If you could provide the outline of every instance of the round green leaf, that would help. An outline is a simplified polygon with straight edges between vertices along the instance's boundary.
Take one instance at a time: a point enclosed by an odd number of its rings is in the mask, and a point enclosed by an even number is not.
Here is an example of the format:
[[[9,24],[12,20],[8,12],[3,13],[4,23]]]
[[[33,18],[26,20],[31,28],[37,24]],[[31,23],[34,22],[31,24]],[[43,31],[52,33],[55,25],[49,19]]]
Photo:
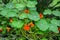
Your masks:
[[[28,18],[28,14],[24,13],[23,12],[20,16],[19,14],[19,19],[23,19]]]
[[[25,8],[25,4],[16,4],[15,7],[19,10],[23,10]]]
[[[50,24],[49,30],[55,32],[55,33],[59,33],[58,28],[58,27],[52,24]]]
[[[40,20],[39,14],[35,11],[31,11],[31,12],[32,13],[28,14],[28,18],[31,20],[37,21]]]
[[[35,1],[31,2],[33,1],[28,1],[27,6],[27,7],[31,8],[32,6],[32,8],[36,6],[35,5],[38,3]]]
[[[10,24],[11,26],[15,28],[19,28],[23,27],[24,23],[23,21],[19,20],[18,21],[14,21],[11,23]]]
[[[58,10],[56,10],[52,12],[54,14],[52,15],[59,16],[60,16],[60,11]]]
[[[47,15],[49,15],[53,12],[49,9],[46,9],[43,13],[45,15],[49,14]]]
[[[46,31],[49,27],[49,25],[45,19],[40,19],[42,20],[38,21],[35,23],[38,28],[43,31]]]

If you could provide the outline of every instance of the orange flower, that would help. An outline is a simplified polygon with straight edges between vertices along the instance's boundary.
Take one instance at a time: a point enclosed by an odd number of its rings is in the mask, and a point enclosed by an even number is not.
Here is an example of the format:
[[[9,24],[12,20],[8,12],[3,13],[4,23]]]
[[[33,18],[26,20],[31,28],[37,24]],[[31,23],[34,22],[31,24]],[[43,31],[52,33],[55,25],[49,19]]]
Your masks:
[[[60,31],[60,28],[57,29]]]
[[[32,27],[34,27],[33,21],[32,23],[31,21],[28,25]]]
[[[25,9],[27,10],[24,10],[25,13],[29,13],[29,10]]]
[[[39,14],[40,18],[43,18],[43,14],[41,13]]]
[[[28,25],[24,25],[24,30],[28,31],[29,29],[30,31],[30,27]]]
[[[2,32],[2,28],[0,28],[0,32]]]
[[[7,33],[8,32],[12,29],[9,27],[5,28],[7,29]]]
[[[12,18],[11,17],[9,21],[12,22],[13,22]]]

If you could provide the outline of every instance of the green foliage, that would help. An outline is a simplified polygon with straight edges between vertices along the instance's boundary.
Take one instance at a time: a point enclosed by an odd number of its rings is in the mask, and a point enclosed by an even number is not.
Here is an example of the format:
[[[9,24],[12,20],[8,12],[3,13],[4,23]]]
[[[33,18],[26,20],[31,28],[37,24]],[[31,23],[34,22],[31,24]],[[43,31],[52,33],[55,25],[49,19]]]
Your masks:
[[[59,7],[60,6],[60,4],[57,4],[60,0],[53,0],[52,3],[45,9],[45,6],[42,7],[42,4],[44,4],[44,2],[43,3],[41,3],[41,5],[39,4],[39,6],[41,6],[42,8],[37,9],[37,7],[36,6],[38,2],[37,2],[37,0],[10,0],[9,4],[7,1],[6,4],[2,2],[2,0],[0,0],[1,3],[0,3],[0,32],[1,32],[1,34],[5,35],[5,34],[9,34],[9,37],[8,38],[10,38],[11,35],[13,35],[15,33],[15,35],[19,35],[19,37],[16,37],[17,38],[17,40],[26,40],[26,39],[29,39],[29,40],[49,40],[46,37],[53,37],[54,35],[53,34],[58,34],[60,32],[60,30],[58,29],[60,27],[60,9],[53,10],[55,7]],[[28,31],[24,30],[24,28],[26,24],[29,26],[30,29],[28,30],[28,28],[26,28]],[[39,14],[38,11],[40,11],[42,14]],[[53,7],[51,10],[49,7]],[[42,0],[39,1],[39,2],[42,1]],[[27,14],[26,12],[28,12]],[[52,15],[54,15],[53,17]],[[32,26],[34,26],[33,28]],[[9,27],[8,29],[7,27]],[[44,8],[44,9],[41,9]],[[37,10],[39,10],[37,11]],[[32,22],[30,23],[30,22]],[[10,29],[10,28],[12,28]],[[52,33],[54,33],[52,34]],[[46,3],[46,2],[45,3]],[[48,4],[48,3],[47,4]],[[53,6],[54,6],[54,7]],[[27,11],[26,11],[27,10]],[[29,11],[29,12],[28,11]],[[9,30],[10,30],[10,31]],[[9,31],[9,32],[8,32]],[[52,35],[52,36],[51,36]],[[42,38],[42,39],[41,39]],[[11,40],[11,39],[10,39]],[[13,40],[13,39],[12,40]]]

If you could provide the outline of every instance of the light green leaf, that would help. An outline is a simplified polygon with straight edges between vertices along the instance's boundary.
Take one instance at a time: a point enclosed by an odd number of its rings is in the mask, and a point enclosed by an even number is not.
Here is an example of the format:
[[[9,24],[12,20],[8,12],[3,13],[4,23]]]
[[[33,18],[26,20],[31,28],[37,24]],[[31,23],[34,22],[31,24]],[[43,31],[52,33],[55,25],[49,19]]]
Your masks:
[[[50,24],[49,30],[55,32],[55,33],[59,33],[58,28],[58,27],[52,24]]]
[[[11,26],[15,28],[19,28],[23,27],[24,23],[23,21],[19,20],[18,21],[14,21],[11,23],[10,24]]]
[[[54,26],[59,26],[60,25],[59,20],[53,19],[51,20],[51,24],[56,25]]]
[[[13,0],[12,3],[17,3],[17,0]]]
[[[47,15],[49,15],[53,12],[49,9],[46,9],[43,13],[45,15],[49,14]]]
[[[57,4],[60,0],[53,0],[53,1],[49,6],[51,7]]]
[[[15,7],[19,10],[23,10],[25,8],[25,4],[16,4]]]
[[[19,14],[19,19],[23,19],[28,18],[28,14],[24,13],[23,12],[20,16]]]
[[[32,13],[28,14],[28,18],[31,20],[37,21],[40,20],[39,14],[35,11],[31,11],[31,12]]]
[[[54,14],[52,15],[59,16],[60,16],[60,11],[58,10],[56,10],[52,12]]]
[[[59,27],[60,25],[60,20],[57,21],[58,25]]]
[[[10,12],[5,16],[8,17],[16,17],[17,15],[17,13],[15,12]]]
[[[53,8],[57,7],[60,7],[60,3],[58,4]]]
[[[40,40],[49,40],[47,38],[43,38]]]
[[[49,25],[45,19],[40,19],[42,20],[38,21],[35,23],[38,28],[43,31],[46,31],[49,27]]]
[[[27,7],[32,8],[30,7],[34,8],[37,3],[36,1],[31,2],[33,1],[28,1],[27,6]]]
[[[11,9],[14,8],[14,4],[12,3],[8,3],[6,6],[6,7]]]
[[[32,10],[32,11],[37,9],[35,8],[37,7],[32,7],[28,9],[31,10]]]
[[[9,11],[8,9],[3,9],[0,14],[3,16],[6,16]]]

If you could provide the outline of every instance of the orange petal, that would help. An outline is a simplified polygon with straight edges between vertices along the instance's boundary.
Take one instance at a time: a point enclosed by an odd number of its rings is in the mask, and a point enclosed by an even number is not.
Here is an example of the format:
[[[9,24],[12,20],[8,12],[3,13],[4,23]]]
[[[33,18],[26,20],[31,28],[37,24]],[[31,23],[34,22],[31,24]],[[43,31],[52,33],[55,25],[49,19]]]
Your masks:
[[[41,13],[39,14],[40,18],[43,18],[43,14]]]
[[[32,27],[34,27],[33,21],[32,23],[31,21],[28,25]]]
[[[25,30],[27,31],[31,29],[30,28],[28,25],[25,25],[24,27],[24,31]]]
[[[25,13],[29,13],[29,10],[25,9],[27,10],[24,10]]]
[[[57,29],[60,31],[60,28]]]

